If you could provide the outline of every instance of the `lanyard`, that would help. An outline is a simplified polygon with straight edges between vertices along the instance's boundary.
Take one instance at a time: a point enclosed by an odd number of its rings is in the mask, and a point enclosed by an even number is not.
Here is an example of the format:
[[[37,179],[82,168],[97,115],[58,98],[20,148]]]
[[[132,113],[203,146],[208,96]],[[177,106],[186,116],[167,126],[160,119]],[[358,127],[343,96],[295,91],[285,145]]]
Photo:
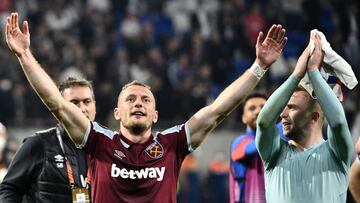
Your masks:
[[[56,130],[56,132],[59,143],[64,155],[66,162],[66,169],[69,181],[70,186],[73,187],[75,186],[74,178],[73,176],[73,172],[69,161],[67,157],[64,149],[63,142],[60,131],[57,127]],[[88,187],[90,179],[89,169],[88,171],[87,169],[87,183],[86,187]]]

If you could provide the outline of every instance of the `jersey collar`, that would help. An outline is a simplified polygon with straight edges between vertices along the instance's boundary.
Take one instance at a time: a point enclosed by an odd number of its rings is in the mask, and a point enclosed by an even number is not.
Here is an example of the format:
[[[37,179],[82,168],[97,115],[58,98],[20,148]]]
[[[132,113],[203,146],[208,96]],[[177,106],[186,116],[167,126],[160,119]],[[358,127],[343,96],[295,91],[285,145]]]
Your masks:
[[[135,143],[125,137],[123,134],[119,133],[120,138],[120,142],[122,145],[124,147],[128,149],[129,148],[133,145],[135,145],[139,143]],[[151,134],[149,138],[146,142],[139,144],[140,145],[145,145],[147,146],[154,138],[155,137]]]

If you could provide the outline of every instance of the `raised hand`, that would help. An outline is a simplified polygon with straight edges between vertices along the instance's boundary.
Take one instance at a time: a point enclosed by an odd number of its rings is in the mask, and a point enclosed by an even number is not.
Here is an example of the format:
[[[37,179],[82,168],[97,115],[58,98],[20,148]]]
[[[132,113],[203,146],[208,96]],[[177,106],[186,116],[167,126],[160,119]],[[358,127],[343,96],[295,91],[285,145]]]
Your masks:
[[[288,39],[285,35],[286,30],[281,27],[283,26],[279,25],[275,25],[275,23],[269,30],[265,39],[263,39],[263,34],[264,33],[260,32],[257,39],[256,50],[256,61],[262,68],[266,69],[275,62],[280,55]]]
[[[316,33],[315,35],[311,35],[311,37],[314,42],[314,51],[312,52],[308,61],[307,68],[308,71],[312,71],[317,69],[319,68],[321,63],[323,60],[324,54],[322,50],[321,42],[321,38],[319,34]]]
[[[307,65],[309,57],[309,47],[306,47],[305,49],[299,58],[296,64],[295,68],[293,72],[293,75],[300,80],[301,79],[303,78],[305,74],[307,69]]]
[[[23,32],[20,30],[18,22],[18,13],[11,13],[11,15],[7,17],[6,30],[5,32],[6,36],[6,41],[11,51],[13,52],[19,57],[29,48],[30,44],[30,36],[28,22],[24,21],[22,26]]]

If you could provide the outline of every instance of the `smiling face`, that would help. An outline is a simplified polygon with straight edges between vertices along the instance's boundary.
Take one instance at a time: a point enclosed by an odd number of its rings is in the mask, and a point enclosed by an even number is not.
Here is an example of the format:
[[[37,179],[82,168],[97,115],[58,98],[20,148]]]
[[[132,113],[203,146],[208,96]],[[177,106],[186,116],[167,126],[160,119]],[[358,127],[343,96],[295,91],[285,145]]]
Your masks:
[[[139,135],[151,128],[152,124],[157,122],[158,117],[158,113],[155,109],[155,99],[150,89],[144,86],[140,85],[131,85],[123,89],[120,94],[118,100],[118,107],[114,111],[114,115],[115,119],[120,120],[120,126],[124,128],[129,131],[133,135]]]
[[[311,99],[309,94],[305,91],[295,91],[291,97],[287,105],[284,109],[280,116],[282,120],[284,135],[294,139],[294,136],[298,136],[302,135],[305,130],[309,128],[313,118],[313,106],[311,103]]]

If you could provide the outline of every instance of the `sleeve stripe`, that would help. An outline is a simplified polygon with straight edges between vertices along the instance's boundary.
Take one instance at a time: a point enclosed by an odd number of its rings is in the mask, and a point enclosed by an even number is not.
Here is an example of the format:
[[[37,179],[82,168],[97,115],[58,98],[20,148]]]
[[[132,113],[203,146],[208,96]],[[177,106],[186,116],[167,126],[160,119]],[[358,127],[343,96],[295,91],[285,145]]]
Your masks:
[[[90,133],[91,125],[91,121],[89,121],[88,124],[85,134],[83,138],[83,140],[81,144],[80,145],[76,144],[75,145],[77,148],[82,149],[85,145],[87,141],[88,137]]]
[[[185,131],[187,140],[188,150],[190,153],[194,151],[194,149],[191,144],[191,136],[188,128],[188,124],[186,121],[185,126]]]
[[[176,125],[176,126],[169,128],[161,132],[160,134],[164,135],[169,134],[176,132],[180,132],[182,125]]]
[[[93,121],[94,128],[93,126],[95,132],[101,133],[108,137],[108,138],[113,139],[113,138],[116,133],[111,130],[110,130],[99,125],[98,123],[94,122]]]
[[[186,137],[188,148],[188,150],[190,153],[194,151],[194,149],[191,145],[191,140],[190,131],[189,131],[187,122],[184,124],[175,126],[165,130],[160,133],[162,135],[164,135],[176,132],[180,132],[182,127],[184,126],[185,130]]]

